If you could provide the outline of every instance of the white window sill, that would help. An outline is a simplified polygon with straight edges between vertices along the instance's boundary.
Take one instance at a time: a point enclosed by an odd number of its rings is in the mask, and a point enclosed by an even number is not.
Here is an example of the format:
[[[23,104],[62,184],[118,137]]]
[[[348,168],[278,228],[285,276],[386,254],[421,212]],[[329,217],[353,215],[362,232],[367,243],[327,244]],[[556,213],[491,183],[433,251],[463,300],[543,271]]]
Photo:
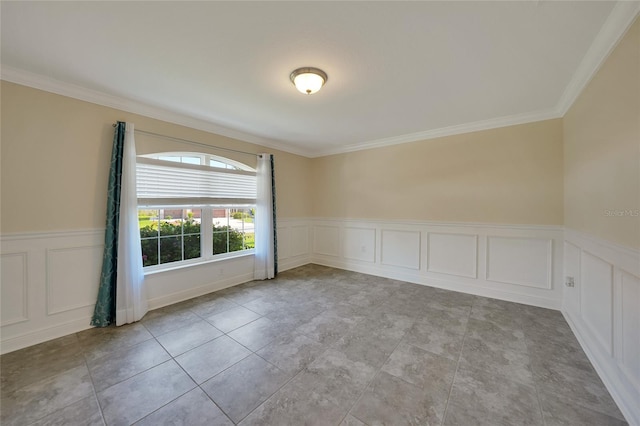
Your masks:
[[[256,250],[252,249],[253,250],[246,250],[220,255],[216,255],[215,257],[207,259],[197,259],[186,261],[172,263],[168,263],[163,265],[156,265],[143,268],[144,275],[147,276],[194,267],[226,261],[228,260],[241,258],[250,256],[254,256]]]

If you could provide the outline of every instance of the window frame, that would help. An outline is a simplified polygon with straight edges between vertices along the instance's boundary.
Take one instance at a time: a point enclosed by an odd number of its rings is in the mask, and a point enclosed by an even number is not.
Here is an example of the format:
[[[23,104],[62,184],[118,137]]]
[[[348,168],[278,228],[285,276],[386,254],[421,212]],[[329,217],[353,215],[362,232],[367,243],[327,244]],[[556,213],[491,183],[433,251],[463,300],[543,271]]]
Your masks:
[[[246,249],[217,254],[213,254],[213,210],[218,209],[223,209],[228,210],[239,209],[248,210],[252,208],[257,208],[253,205],[232,206],[226,205],[200,205],[196,206],[178,206],[152,207],[138,206],[138,211],[142,210],[163,209],[171,210],[184,209],[201,209],[200,236],[200,257],[184,260],[156,264],[143,267],[143,272],[151,274],[164,271],[191,266],[200,265],[226,259],[246,256],[255,254],[255,248]],[[212,226],[202,226],[206,219]],[[210,240],[211,244],[204,244]]]
[[[231,216],[231,210],[248,210],[258,208],[254,202],[246,203],[218,203],[214,201],[200,204],[183,204],[155,205],[142,203],[138,203],[137,210],[177,210],[181,208],[184,222],[184,209],[200,210],[200,257],[146,266],[142,266],[145,275],[211,263],[238,257],[251,256],[255,254],[255,248],[245,249],[222,253],[214,254],[213,229],[214,222],[213,211],[217,209],[225,209],[227,223],[221,226],[229,226],[229,220]],[[170,152],[159,152],[148,154],[141,154],[136,157],[176,163],[194,166],[194,162],[171,161],[166,157],[200,157],[200,165],[215,170],[226,170],[256,173],[255,169],[247,165],[231,159],[212,154],[187,151],[174,151]],[[230,166],[224,168],[210,165],[212,160]],[[161,252],[158,248],[158,263],[161,259]],[[181,236],[184,240],[184,226]],[[158,232],[158,241],[162,238]],[[245,239],[243,231],[243,248]],[[211,226],[202,226],[207,223]],[[255,234],[255,221],[254,223],[254,236]]]

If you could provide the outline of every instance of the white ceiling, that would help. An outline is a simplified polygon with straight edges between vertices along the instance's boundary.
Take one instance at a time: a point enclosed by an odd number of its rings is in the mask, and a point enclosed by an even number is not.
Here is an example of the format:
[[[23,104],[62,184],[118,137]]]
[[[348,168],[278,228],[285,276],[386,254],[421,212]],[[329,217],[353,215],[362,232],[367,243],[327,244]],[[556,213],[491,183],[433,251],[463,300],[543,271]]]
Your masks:
[[[53,87],[97,102],[123,104],[139,112],[185,124],[198,123],[197,127],[311,156],[423,139],[431,136],[560,116],[608,53],[638,10],[638,2],[587,1],[435,2],[181,2],[1,2],[1,58],[3,79]],[[301,66],[320,67],[330,76],[322,91],[309,96],[298,93],[289,80],[289,72]]]

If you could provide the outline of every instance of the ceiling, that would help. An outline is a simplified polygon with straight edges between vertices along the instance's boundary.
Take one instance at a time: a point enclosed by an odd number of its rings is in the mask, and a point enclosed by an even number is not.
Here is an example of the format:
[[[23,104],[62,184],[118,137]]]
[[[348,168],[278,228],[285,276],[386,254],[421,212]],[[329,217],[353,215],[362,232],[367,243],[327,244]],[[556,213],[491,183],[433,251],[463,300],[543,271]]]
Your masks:
[[[2,78],[113,106],[309,156],[317,156],[375,146],[419,140],[435,136],[561,116],[615,44],[638,11],[638,2],[589,1],[431,2],[372,1],[346,2],[183,2],[9,2],[1,2],[1,48]],[[302,66],[320,67],[329,75],[327,85],[315,95],[304,95],[295,90],[289,79],[290,71]]]

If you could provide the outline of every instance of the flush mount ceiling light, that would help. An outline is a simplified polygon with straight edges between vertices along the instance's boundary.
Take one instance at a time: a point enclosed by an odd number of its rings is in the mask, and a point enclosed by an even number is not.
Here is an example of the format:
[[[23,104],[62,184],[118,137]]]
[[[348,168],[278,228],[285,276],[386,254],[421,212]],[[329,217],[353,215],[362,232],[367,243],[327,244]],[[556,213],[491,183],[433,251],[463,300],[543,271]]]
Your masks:
[[[290,79],[297,89],[299,91],[304,94],[312,94],[320,90],[326,82],[328,78],[326,73],[318,68],[308,67],[303,67],[295,70],[290,74]]]

